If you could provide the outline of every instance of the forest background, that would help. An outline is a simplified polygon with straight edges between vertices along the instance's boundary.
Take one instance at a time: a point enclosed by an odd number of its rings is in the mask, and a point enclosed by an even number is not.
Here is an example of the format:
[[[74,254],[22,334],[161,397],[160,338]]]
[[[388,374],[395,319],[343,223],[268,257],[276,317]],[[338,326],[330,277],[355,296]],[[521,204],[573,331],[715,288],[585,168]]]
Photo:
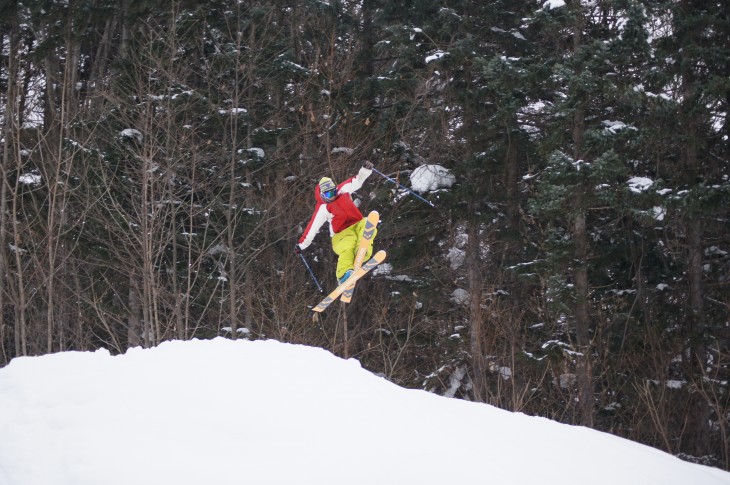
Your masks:
[[[19,356],[104,347],[115,353],[168,340],[215,337],[273,339],[324,347],[402,385],[610,432],[693,460],[730,470],[730,280],[730,124],[730,27],[728,2],[679,0],[509,1],[457,0],[258,1],[0,0],[0,154],[0,366]],[[314,324],[308,308],[321,298],[293,248],[314,207],[313,186],[322,175],[341,180],[354,174],[365,159],[404,185],[416,167],[443,167],[456,177],[452,188],[425,193],[436,209],[403,194],[374,173],[360,192],[363,210],[379,210],[382,220],[376,246],[387,251],[391,270],[361,282],[349,306],[334,305]],[[305,254],[326,288],[334,287],[334,259],[324,230]]]

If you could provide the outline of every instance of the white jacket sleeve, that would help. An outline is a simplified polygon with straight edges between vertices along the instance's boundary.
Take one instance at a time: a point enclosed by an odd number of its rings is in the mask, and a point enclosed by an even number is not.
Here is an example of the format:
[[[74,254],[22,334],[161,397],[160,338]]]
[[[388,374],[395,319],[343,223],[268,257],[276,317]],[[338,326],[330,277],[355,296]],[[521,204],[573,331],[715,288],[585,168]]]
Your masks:
[[[333,217],[327,209],[325,204],[320,204],[318,208],[312,217],[304,232],[303,236],[299,245],[300,249],[305,249],[312,243],[314,238],[325,223]]]
[[[372,170],[362,167],[356,176],[351,178],[348,182],[344,184],[340,187],[339,191],[343,193],[353,193],[362,187],[365,181],[371,174]]]

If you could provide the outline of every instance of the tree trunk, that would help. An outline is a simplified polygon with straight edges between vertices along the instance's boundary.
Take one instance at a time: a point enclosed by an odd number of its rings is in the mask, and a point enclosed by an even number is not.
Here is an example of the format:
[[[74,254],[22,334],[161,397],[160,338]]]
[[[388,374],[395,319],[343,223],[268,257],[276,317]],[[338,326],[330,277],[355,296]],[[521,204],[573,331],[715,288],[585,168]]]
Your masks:
[[[577,345],[577,349],[579,353],[576,357],[577,371],[578,396],[580,403],[580,424],[591,428],[593,424],[593,408],[594,394],[592,380],[590,329],[589,304],[589,287],[587,270],[588,248],[588,236],[586,226],[586,217],[585,212],[581,211],[575,217],[573,228],[573,235],[575,247],[574,258],[575,267],[574,272],[576,302],[574,313]]]
[[[505,181],[507,196],[507,216],[509,227],[509,231],[514,235],[510,239],[510,247],[512,246],[511,242],[519,239],[519,163],[516,138],[518,135],[515,129],[514,133],[510,126],[506,135],[507,139],[506,168],[506,181]]]
[[[5,332],[6,328],[5,315],[6,278],[8,265],[7,240],[7,214],[8,180],[7,176],[11,160],[11,151],[16,151],[11,144],[13,136],[17,94],[18,56],[19,39],[18,22],[11,21],[12,25],[9,37],[7,96],[4,119],[2,166],[0,194],[0,358],[0,366],[6,363],[11,359],[5,349]],[[16,346],[16,356],[19,348],[19,333],[16,322],[15,336]],[[4,44],[4,37],[0,37],[0,41]]]
[[[130,274],[130,278],[128,290],[128,302],[129,311],[127,319],[127,344],[129,348],[142,346],[143,343],[141,337],[142,331],[140,319],[141,307],[138,289],[134,280],[134,276]]]
[[[487,378],[487,372],[483,345],[484,321],[484,313],[482,307],[482,287],[480,254],[479,219],[475,216],[468,221],[468,239],[465,257],[465,264],[467,268],[467,280],[469,291],[470,348],[472,363],[472,377],[474,400],[480,402],[486,402],[488,397]],[[469,214],[475,214],[476,208],[474,204],[470,204]]]
[[[705,341],[706,328],[704,311],[702,282],[703,276],[702,260],[703,256],[702,246],[703,236],[702,221],[698,214],[690,208],[686,214],[688,246],[688,281],[689,287],[688,352],[683,353],[689,358],[686,367],[696,387],[704,387],[705,371],[708,356]],[[684,161],[686,169],[686,182],[689,187],[697,186],[702,177],[702,166],[699,158],[698,141],[699,137],[700,115],[697,108],[696,82],[692,66],[698,61],[690,57],[690,49],[682,52],[681,70],[683,109],[685,117],[683,121],[684,131]],[[710,423],[712,414],[708,403],[702,392],[694,392],[692,406],[689,415],[694,425],[690,426],[695,456],[703,456],[714,451],[710,449],[711,434]],[[684,39],[691,45],[696,43],[696,32],[684,31]],[[682,2],[682,9],[690,13],[694,7],[691,2]]]
[[[572,226],[574,247],[573,275],[575,286],[575,296],[574,319],[577,347],[576,366],[579,406],[579,423],[584,426],[593,427],[594,393],[592,379],[590,321],[589,283],[588,278],[588,249],[587,210],[584,191],[591,188],[582,188],[575,196],[573,227]],[[585,130],[586,104],[584,100],[579,100],[573,115],[573,129],[572,133],[573,149],[573,158],[576,163],[584,159],[584,150],[583,146]],[[583,28],[585,23],[584,12],[577,11],[573,31],[573,40],[574,56],[577,54],[582,45]],[[578,10],[583,8],[577,5]]]
[[[588,276],[588,252],[587,211],[584,193],[576,193],[574,206],[575,214],[573,222],[574,264],[573,274],[575,286],[575,296],[574,319],[577,348],[576,364],[579,406],[579,423],[584,426],[593,427],[593,410],[594,394],[592,380],[590,321],[589,285]],[[585,128],[585,109],[580,103],[574,114],[573,138],[574,146],[574,160],[582,160],[583,140]]]

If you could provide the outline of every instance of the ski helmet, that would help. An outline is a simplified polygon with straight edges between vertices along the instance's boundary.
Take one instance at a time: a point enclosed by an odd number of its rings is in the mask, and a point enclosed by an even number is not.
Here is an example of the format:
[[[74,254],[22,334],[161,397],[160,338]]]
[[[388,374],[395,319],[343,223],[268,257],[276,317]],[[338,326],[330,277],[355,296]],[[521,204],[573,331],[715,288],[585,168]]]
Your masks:
[[[319,188],[322,199],[326,202],[332,202],[336,198],[337,194],[337,187],[333,180],[327,177],[323,177],[319,182]]]

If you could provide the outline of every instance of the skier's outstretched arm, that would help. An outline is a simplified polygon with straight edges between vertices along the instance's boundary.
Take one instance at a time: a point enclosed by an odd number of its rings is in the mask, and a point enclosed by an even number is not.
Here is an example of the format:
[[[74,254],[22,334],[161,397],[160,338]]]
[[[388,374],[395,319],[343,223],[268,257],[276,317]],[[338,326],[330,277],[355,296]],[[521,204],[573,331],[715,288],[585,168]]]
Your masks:
[[[298,247],[303,250],[307,248],[312,242],[316,235],[327,220],[327,210],[324,204],[318,204],[308,224],[298,242]]]
[[[366,165],[360,168],[357,175],[349,179],[345,182],[339,187],[339,191],[343,193],[353,193],[361,188],[365,181],[372,173],[372,169],[367,166],[367,162]]]

